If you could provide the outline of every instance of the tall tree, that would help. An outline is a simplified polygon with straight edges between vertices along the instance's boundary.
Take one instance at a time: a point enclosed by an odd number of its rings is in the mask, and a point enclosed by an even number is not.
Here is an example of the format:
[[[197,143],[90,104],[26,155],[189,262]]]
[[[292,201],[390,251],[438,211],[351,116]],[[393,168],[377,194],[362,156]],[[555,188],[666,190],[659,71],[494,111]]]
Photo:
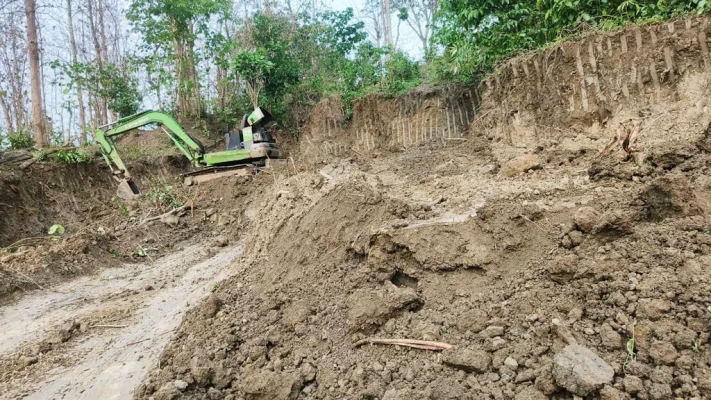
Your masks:
[[[25,0],[25,12],[27,27],[28,49],[28,55],[30,67],[31,90],[32,110],[32,128],[34,135],[35,142],[37,147],[45,147],[49,145],[49,139],[45,127],[45,120],[44,111],[42,105],[41,76],[40,70],[39,51],[36,20],[36,0]]]
[[[387,46],[394,46],[392,26],[392,19],[391,0],[381,0],[381,16],[383,29],[384,43]]]
[[[422,43],[423,52],[425,56],[431,55],[431,38],[434,20],[437,10],[438,4],[438,0],[396,0],[395,5],[398,11],[398,15],[399,19],[405,21],[415,33]]]
[[[211,17],[222,15],[228,11],[230,5],[228,0],[132,0],[127,17],[132,23],[135,29],[144,36],[146,43],[146,50],[154,52],[159,51],[174,61],[178,112],[180,116],[189,117],[199,116],[203,112],[196,62],[195,42],[199,37],[210,38],[214,32],[210,30],[208,23]]]
[[[85,144],[87,141],[86,116],[83,97],[83,91],[81,83],[78,83],[76,88],[79,111],[80,125],[81,132],[80,139],[81,144]],[[74,30],[72,7],[72,0],[67,0],[68,25],[71,53],[71,59],[73,64],[77,64],[77,53],[78,53]]]

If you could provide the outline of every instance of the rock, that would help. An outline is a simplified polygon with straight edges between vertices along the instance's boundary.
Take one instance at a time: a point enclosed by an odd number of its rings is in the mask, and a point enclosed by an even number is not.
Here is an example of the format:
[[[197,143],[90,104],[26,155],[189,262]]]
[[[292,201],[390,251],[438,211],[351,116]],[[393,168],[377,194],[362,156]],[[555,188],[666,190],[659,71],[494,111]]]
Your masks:
[[[536,370],[528,369],[518,373],[515,378],[515,383],[520,383],[535,380],[536,376],[535,371]]]
[[[177,215],[171,214],[161,218],[161,222],[162,222],[167,225],[174,227],[179,225],[180,223],[180,219]]]
[[[594,208],[590,207],[580,207],[576,212],[573,217],[574,222],[577,228],[581,231],[587,233],[591,232],[597,224],[599,218],[599,214]]]
[[[212,387],[208,389],[207,395],[210,400],[219,400],[223,399],[223,396],[221,391],[213,387]]]
[[[623,380],[623,384],[625,392],[633,395],[644,391],[644,386],[643,382],[639,377],[631,375],[627,375]]]
[[[183,391],[187,389],[188,385],[188,383],[182,380],[176,380],[173,382],[173,386],[180,391]]]
[[[622,343],[622,339],[620,335],[614,330],[610,324],[604,323],[600,329],[600,336],[601,342],[604,347],[608,349],[617,349],[621,348]]]
[[[512,369],[512,370],[516,370],[517,369],[519,365],[518,362],[514,359],[510,357],[507,357],[504,361],[504,365]]]
[[[485,351],[479,349],[463,348],[454,348],[443,351],[442,355],[442,359],[444,363],[452,367],[463,370],[467,372],[473,372],[482,373],[487,371],[491,363],[491,356]]]
[[[485,338],[492,338],[497,336],[501,336],[503,335],[505,330],[503,326],[489,326],[479,334]]]
[[[204,213],[206,218],[208,218],[212,216],[216,213],[216,210],[213,208],[209,208],[204,211]]]
[[[553,364],[553,376],[557,384],[571,392],[580,396],[585,396],[600,390],[603,386],[612,382],[614,375],[614,369],[596,354],[588,348],[578,345],[568,345],[554,357]]]
[[[302,364],[300,371],[302,379],[307,383],[314,381],[316,377],[317,371],[317,369],[311,364],[307,362],[307,363]]]
[[[535,387],[530,386],[525,388],[521,391],[515,395],[514,400],[546,400],[549,398],[545,394],[535,388]]]
[[[651,345],[649,351],[649,355],[654,359],[657,364],[673,365],[675,363],[678,353],[674,345],[668,342],[662,341],[654,341]]]
[[[507,162],[500,170],[499,174],[505,177],[514,177],[519,175],[530,170],[537,169],[541,168],[540,160],[538,156],[534,154],[527,154],[515,158]]]
[[[547,395],[550,395],[557,391],[558,388],[555,384],[554,378],[552,374],[552,369],[550,364],[538,371],[534,387]]]
[[[567,236],[569,237],[571,247],[576,247],[583,243],[583,242],[585,238],[583,233],[577,230],[572,230],[574,231],[569,232]]]
[[[577,270],[578,261],[574,255],[567,255],[553,260],[546,268],[551,280],[560,283],[568,282],[574,277]]]
[[[657,320],[663,317],[667,313],[668,313],[671,307],[669,301],[662,299],[643,299],[639,301],[637,312],[637,318],[644,319]]]
[[[495,337],[493,338],[487,339],[485,342],[485,347],[487,351],[491,352],[495,352],[505,347],[507,342],[503,338],[499,337]]]

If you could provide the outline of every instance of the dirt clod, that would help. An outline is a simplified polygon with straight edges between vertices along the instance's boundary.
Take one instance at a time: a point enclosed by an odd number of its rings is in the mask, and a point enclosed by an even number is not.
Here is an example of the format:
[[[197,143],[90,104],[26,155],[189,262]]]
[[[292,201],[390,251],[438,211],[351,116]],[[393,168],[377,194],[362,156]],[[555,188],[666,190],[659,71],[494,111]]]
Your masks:
[[[553,366],[553,374],[556,384],[580,396],[585,396],[600,390],[603,386],[612,382],[614,374],[614,369],[596,354],[588,348],[578,345],[568,345],[562,351],[555,355]]]

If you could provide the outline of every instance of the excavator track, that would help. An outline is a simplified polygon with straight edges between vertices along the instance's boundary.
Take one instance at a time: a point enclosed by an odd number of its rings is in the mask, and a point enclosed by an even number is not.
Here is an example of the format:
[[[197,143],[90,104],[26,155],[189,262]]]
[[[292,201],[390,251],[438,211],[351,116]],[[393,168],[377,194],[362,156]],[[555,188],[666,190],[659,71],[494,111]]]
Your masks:
[[[242,165],[224,166],[216,166],[182,174],[180,176],[184,177],[184,186],[190,186],[216,179],[232,176],[245,176],[257,172],[264,167],[264,165],[246,164],[240,164]]]

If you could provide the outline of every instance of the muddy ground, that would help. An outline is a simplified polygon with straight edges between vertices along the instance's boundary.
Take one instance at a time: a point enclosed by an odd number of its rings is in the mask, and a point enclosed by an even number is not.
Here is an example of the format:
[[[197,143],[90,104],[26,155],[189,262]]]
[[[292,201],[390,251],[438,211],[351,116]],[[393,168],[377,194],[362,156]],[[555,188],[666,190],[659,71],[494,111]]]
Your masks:
[[[71,195],[50,186],[42,175],[75,176],[43,164],[34,172],[7,171],[3,174],[27,174],[35,186],[13,183],[0,187],[0,202],[27,208],[22,215],[4,208],[4,222],[18,232],[3,235],[2,247],[28,236],[43,237],[7,251],[0,272],[7,276],[0,316],[0,395],[7,398],[272,399],[700,399],[711,398],[711,219],[710,77],[705,68],[708,55],[698,43],[708,26],[702,18],[630,30],[561,45],[547,53],[517,60],[476,97],[470,89],[417,92],[412,101],[370,98],[358,106],[363,115],[373,115],[385,103],[399,122],[390,128],[335,124],[336,111],[318,124],[312,115],[302,140],[286,162],[253,176],[227,178],[194,188],[183,188],[174,177],[183,167],[168,158],[145,162],[140,182],[158,196],[132,204],[110,202],[111,188],[91,165]],[[449,348],[443,351],[364,343],[376,339],[418,339]],[[642,121],[636,142],[613,142],[608,152],[598,153],[632,120]],[[68,234],[54,240],[43,233],[55,221],[66,221]],[[672,65],[666,72],[647,69],[631,80],[628,66]],[[175,199],[182,204],[191,199],[192,208],[148,222],[173,208]],[[331,99],[320,108],[338,109],[338,99]],[[571,80],[570,76],[588,73],[589,79]],[[630,50],[629,63],[618,62]]]

